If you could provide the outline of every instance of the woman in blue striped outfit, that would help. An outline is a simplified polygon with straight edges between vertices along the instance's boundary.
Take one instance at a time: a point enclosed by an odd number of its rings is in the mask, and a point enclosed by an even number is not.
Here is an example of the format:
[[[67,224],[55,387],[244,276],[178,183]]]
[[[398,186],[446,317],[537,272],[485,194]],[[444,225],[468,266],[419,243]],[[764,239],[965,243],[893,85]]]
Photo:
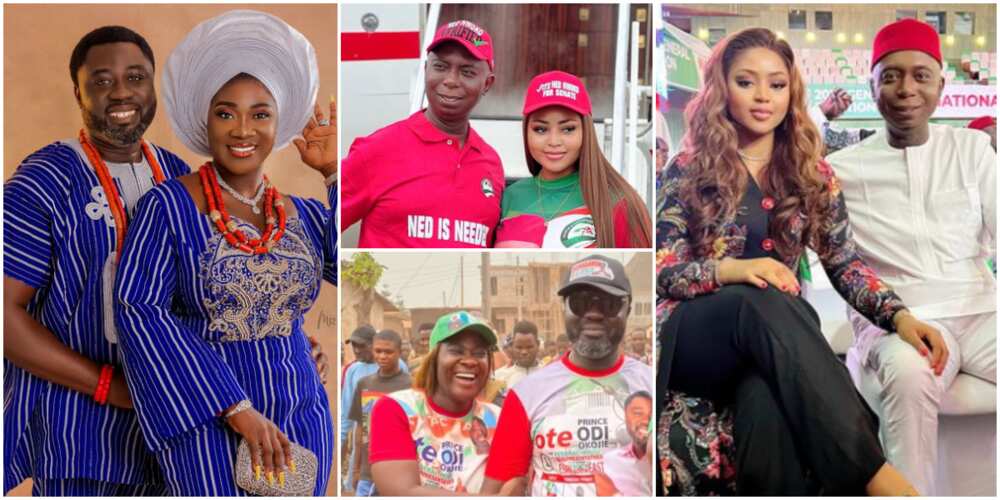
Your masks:
[[[310,355],[310,345],[303,331],[303,316],[317,298],[322,278],[336,284],[336,231],[333,213],[317,201],[280,196],[264,175],[264,161],[272,150],[286,146],[300,129],[304,138],[293,141],[307,164],[328,179],[329,204],[336,210],[336,133],[313,103],[319,84],[314,49],[304,37],[278,18],[254,11],[232,11],[198,25],[170,55],[163,80],[164,95],[174,132],[192,151],[213,158],[197,172],[162,184],[141,199],[124,246],[118,274],[116,316],[126,376],[147,445],[155,454],[170,494],[187,496],[242,495],[233,476],[239,441],[248,441],[257,480],[276,484],[297,471],[287,459],[291,442],[311,450],[319,460],[314,494],[323,495],[333,460],[333,431],[328,399]]]

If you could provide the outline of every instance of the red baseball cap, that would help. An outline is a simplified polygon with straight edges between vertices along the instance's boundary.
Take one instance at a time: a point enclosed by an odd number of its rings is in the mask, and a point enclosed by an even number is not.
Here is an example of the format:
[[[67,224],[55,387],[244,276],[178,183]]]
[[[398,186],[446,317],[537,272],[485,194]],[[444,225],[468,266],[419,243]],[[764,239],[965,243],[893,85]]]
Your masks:
[[[971,129],[982,130],[988,127],[996,125],[996,118],[987,115],[979,117],[971,121],[966,126]]]
[[[585,87],[580,79],[574,75],[560,71],[551,71],[535,76],[530,82],[526,93],[522,112],[525,117],[537,110],[549,106],[560,106],[565,107],[583,115],[591,115],[592,111],[590,99]]]
[[[914,50],[923,52],[934,58],[938,63],[942,65],[942,57],[939,37],[935,28],[928,24],[912,18],[905,18],[885,26],[876,34],[873,45],[871,64],[872,69],[880,59],[892,52],[907,50]]]
[[[431,51],[442,43],[449,41],[457,42],[464,47],[476,58],[487,62],[491,72],[494,68],[494,60],[492,39],[486,30],[472,22],[465,20],[459,20],[442,25],[436,32],[433,40],[427,47],[426,51]]]

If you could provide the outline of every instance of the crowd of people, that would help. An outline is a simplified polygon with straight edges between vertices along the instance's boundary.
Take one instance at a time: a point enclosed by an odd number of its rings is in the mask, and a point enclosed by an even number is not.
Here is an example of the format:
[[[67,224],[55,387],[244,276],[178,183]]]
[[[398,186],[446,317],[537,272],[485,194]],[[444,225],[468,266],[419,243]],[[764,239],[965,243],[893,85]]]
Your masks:
[[[930,123],[944,86],[940,40],[934,27],[911,18],[885,25],[874,38],[871,63],[871,90],[885,125],[883,129],[843,134],[837,147],[827,148],[824,119],[809,116],[803,80],[788,43],[765,28],[746,29],[719,41],[704,65],[704,85],[685,110],[687,129],[680,152],[662,172],[657,205],[657,322],[662,354],[658,364],[658,491],[682,494],[801,495],[825,494],[884,495],[938,494],[934,471],[937,464],[938,416],[943,395],[960,371],[996,385],[996,276],[987,263],[995,257],[996,205],[996,154],[989,137],[976,129],[996,122],[988,117],[974,129]],[[850,306],[848,316],[856,338],[845,367],[821,332],[819,316],[800,294],[800,263],[806,247],[816,252],[835,289]],[[822,113],[829,119],[851,103],[835,92]],[[855,383],[881,386],[878,395],[860,395]]]
[[[649,495],[652,491],[652,372],[648,357],[651,341],[646,329],[627,330],[631,307],[631,285],[619,261],[595,254],[574,263],[558,293],[564,302],[566,332],[544,343],[534,322],[520,320],[503,340],[486,321],[466,311],[447,312],[434,323],[416,325],[410,339],[416,357],[407,364],[402,356],[403,338],[393,330],[376,331],[367,324],[357,328],[348,340],[357,356],[345,373],[342,400],[349,401],[342,425],[351,463],[343,487],[358,496],[437,496],[469,494],[572,496]],[[363,370],[371,374],[354,379]]]

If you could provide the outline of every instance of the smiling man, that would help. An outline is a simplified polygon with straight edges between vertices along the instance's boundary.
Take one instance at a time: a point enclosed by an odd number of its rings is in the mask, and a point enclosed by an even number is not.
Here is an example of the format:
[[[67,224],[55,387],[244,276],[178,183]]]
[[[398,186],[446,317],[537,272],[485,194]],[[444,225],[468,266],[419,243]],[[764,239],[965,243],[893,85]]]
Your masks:
[[[626,428],[629,440],[625,445],[604,453],[604,470],[594,473],[598,496],[652,496],[652,458],[650,436],[652,413],[652,399],[649,392],[639,391],[629,396],[624,405]]]
[[[932,367],[925,339],[906,339],[880,329],[849,309],[856,340],[848,355],[848,365],[863,394],[880,410],[887,458],[925,495],[941,495],[934,482],[937,459],[937,425],[942,397],[960,371],[996,383],[996,282],[985,261],[995,254],[996,216],[996,157],[988,136],[977,131],[930,123],[944,86],[940,44],[935,28],[911,18],[884,26],[874,40],[870,87],[886,127],[871,137],[828,157],[840,181],[859,253],[910,307],[909,313],[937,328],[947,348],[945,360]]]
[[[163,494],[158,468],[145,447],[120,366],[111,300],[117,257],[128,221],[139,198],[157,183],[189,172],[188,166],[168,151],[141,140],[155,113],[154,56],[145,38],[127,28],[107,25],[82,37],[70,56],[69,71],[84,127],[76,138],[56,141],[28,156],[4,186],[4,390],[4,492],[31,476],[34,495],[82,495],[86,496]]]
[[[361,221],[359,248],[404,247],[464,247],[481,248],[491,246],[500,215],[500,202],[504,186],[503,170],[499,156],[471,127],[469,121],[472,110],[494,83],[493,45],[489,34],[476,24],[463,20],[442,25],[430,44],[424,69],[427,107],[402,120],[354,141],[342,165],[343,228]]]
[[[619,441],[630,435],[626,408],[632,396],[641,391],[652,394],[652,374],[649,366],[619,353],[631,307],[631,287],[622,264],[614,259],[594,254],[574,263],[558,293],[563,298],[566,329],[571,346],[568,353],[542,369],[526,377],[512,388],[504,402],[493,442],[505,445],[493,447],[487,465],[483,493],[497,493],[504,482],[532,473],[526,496],[593,496],[599,492],[594,475],[606,469],[605,454],[619,447]],[[651,491],[651,475],[636,468],[631,483],[646,481],[645,491]]]

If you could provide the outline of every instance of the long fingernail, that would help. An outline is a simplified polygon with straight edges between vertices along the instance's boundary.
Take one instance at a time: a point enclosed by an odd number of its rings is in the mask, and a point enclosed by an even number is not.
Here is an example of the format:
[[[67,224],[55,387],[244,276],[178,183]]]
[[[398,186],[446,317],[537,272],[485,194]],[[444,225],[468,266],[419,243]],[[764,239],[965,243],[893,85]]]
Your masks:
[[[285,473],[284,471],[280,471],[278,475],[278,481],[280,486],[284,486],[285,482]]]
[[[290,471],[293,473],[296,473],[296,465],[294,460],[289,460],[288,464],[289,464]]]
[[[262,467],[261,465],[257,465],[256,467],[255,465],[255,479],[256,481],[260,481],[262,476]]]
[[[267,478],[268,482],[270,485],[274,485],[275,480],[273,471],[268,471],[267,474]]]

